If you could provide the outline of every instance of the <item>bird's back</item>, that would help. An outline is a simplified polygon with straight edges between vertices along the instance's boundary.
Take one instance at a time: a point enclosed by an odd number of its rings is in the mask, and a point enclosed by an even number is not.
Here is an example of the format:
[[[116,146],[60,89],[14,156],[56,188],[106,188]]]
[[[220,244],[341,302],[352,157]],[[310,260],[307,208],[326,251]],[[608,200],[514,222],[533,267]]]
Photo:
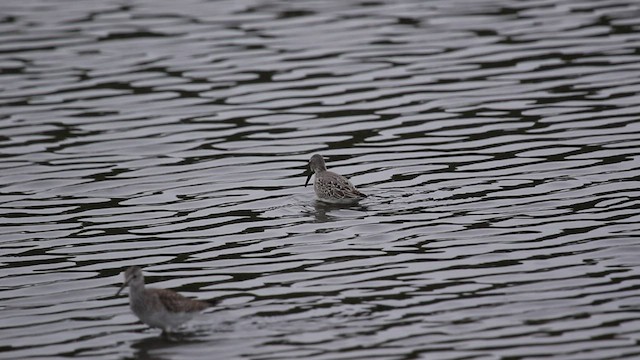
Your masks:
[[[324,171],[316,175],[316,178],[314,184],[314,189],[319,199],[331,202],[347,202],[356,201],[366,197],[366,195],[357,190],[350,181],[343,176],[330,171]]]
[[[165,289],[158,289],[150,288],[149,290],[154,294],[165,309],[169,312],[175,313],[184,312],[189,313],[202,311],[210,306],[208,303],[201,301],[187,298],[176,292]]]

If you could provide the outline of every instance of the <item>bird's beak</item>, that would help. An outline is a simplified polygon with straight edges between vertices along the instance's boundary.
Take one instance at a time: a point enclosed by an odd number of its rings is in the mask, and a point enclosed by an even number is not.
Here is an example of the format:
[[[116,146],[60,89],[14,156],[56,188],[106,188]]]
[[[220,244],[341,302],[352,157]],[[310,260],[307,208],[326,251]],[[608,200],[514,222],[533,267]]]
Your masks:
[[[313,172],[310,167],[309,167],[307,171],[308,173],[308,175],[305,183],[305,187],[307,186],[313,174]]]
[[[129,281],[130,280],[126,280],[122,285],[115,295],[116,296],[118,296],[124,288],[128,285]]]

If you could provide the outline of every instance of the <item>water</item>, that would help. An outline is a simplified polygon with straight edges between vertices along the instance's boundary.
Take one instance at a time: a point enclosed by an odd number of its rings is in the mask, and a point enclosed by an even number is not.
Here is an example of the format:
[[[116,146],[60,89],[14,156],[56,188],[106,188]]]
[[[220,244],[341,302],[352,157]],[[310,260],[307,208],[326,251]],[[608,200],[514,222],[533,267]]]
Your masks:
[[[59,1],[2,0],[0,11],[0,357],[4,359],[413,359],[632,359],[640,357],[640,228],[638,221],[640,161],[640,5],[633,1],[512,1],[163,1]],[[114,298],[125,266],[142,265],[149,283],[201,299],[221,299],[221,304],[167,341],[142,324],[129,312],[126,296]],[[303,187],[306,162],[313,153],[323,153],[330,169],[347,176],[370,197],[357,206],[331,207],[314,202],[312,189]]]

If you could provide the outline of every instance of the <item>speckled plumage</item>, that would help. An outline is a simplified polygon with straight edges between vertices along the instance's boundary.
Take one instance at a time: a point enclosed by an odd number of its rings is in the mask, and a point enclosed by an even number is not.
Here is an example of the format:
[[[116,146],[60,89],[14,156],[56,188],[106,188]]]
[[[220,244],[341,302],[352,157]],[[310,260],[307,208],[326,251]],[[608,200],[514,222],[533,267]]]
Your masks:
[[[173,291],[165,289],[145,288],[144,277],[140,268],[136,266],[127,269],[124,274],[125,281],[116,296],[128,285],[130,290],[129,294],[130,306],[134,314],[144,323],[152,327],[160,328],[165,332],[171,332],[200,312],[210,306],[206,302],[185,298],[185,297]]]
[[[318,199],[325,202],[342,204],[355,203],[367,196],[356,189],[352,183],[343,176],[327,170],[324,160],[320,154],[314,154],[309,161],[309,173],[305,185],[306,187],[312,175],[315,174],[314,186],[314,190]]]

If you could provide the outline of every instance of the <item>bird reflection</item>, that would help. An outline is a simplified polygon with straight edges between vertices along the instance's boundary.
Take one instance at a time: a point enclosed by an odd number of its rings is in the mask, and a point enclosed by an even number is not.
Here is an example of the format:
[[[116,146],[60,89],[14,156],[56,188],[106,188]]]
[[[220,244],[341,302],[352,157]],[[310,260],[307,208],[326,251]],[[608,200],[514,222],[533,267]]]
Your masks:
[[[130,359],[143,360],[169,360],[172,358],[167,355],[162,353],[174,347],[182,346],[189,343],[199,342],[195,333],[173,333],[163,336],[157,336],[145,338],[132,343],[131,347],[136,350],[134,356]]]
[[[154,350],[159,350],[164,349],[175,346],[172,342],[168,337],[151,337],[142,339],[132,344],[132,348],[136,349],[135,354],[132,359],[143,360],[170,360],[170,358],[165,356],[160,355]]]
[[[333,204],[320,201],[316,200],[314,203],[314,209],[313,214],[317,222],[329,222],[337,220],[343,217],[341,216],[336,216],[339,211],[344,210],[349,210],[359,212],[364,212],[368,211],[367,206],[359,204]],[[334,215],[329,214],[334,211]]]

